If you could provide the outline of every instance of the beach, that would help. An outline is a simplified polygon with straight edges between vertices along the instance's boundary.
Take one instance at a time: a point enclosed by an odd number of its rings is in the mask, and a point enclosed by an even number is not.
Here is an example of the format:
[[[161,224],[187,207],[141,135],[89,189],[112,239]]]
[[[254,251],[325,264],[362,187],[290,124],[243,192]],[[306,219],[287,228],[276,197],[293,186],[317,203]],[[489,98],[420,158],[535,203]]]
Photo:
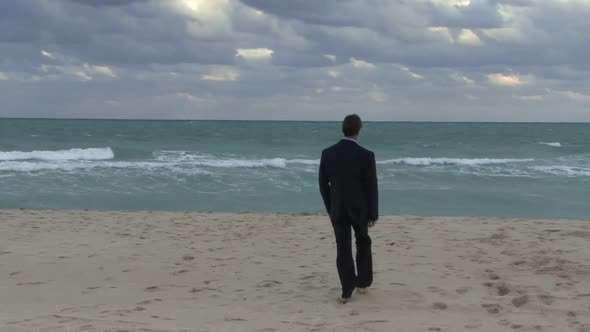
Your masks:
[[[0,331],[345,331],[590,331],[590,222],[574,220],[546,220],[506,218],[385,216],[372,230],[375,283],[366,295],[355,293],[349,303],[342,305],[336,302],[340,292],[335,262],[336,249],[332,228],[326,214],[269,214],[247,213],[73,211],[72,210],[0,210]]]

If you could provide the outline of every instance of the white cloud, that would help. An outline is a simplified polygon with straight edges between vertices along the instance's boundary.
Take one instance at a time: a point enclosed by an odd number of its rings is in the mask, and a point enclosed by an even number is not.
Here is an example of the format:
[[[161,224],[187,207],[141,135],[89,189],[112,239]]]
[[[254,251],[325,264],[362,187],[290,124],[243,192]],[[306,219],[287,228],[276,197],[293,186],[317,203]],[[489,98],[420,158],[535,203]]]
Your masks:
[[[337,70],[332,69],[328,71],[328,75],[335,78],[339,77],[341,73]]]
[[[55,56],[51,53],[44,50],[43,51],[42,49],[41,54],[44,56],[51,59],[55,59]]]
[[[83,81],[89,81],[93,79],[93,77],[83,70],[73,69],[69,69],[65,71],[64,72],[74,76],[78,78]]]
[[[333,86],[332,85],[331,90],[335,92],[339,92],[343,90],[344,88],[341,86]]]
[[[457,39],[457,41],[461,44],[471,46],[479,46],[483,45],[478,35],[473,32],[472,30],[468,29],[462,29]]]
[[[387,97],[385,93],[381,90],[377,89],[368,93],[370,100],[380,103],[382,103],[386,101]]]
[[[459,73],[455,73],[450,75],[450,77],[454,80],[458,82],[463,83],[469,86],[473,86],[475,85],[475,81],[471,79],[466,76],[458,74]]]
[[[468,6],[471,4],[471,0],[432,0],[432,4],[433,3],[437,5],[442,5],[451,6],[464,7]]]
[[[7,74],[6,74],[2,72],[0,72],[0,81],[4,80],[8,80],[9,79]]]
[[[542,101],[544,100],[544,96],[542,95],[525,95],[521,96],[515,96],[515,98],[525,101]]]
[[[236,55],[245,59],[266,59],[271,58],[274,52],[272,49],[264,48],[257,48],[253,49],[237,49],[236,51]]]
[[[239,77],[239,73],[233,69],[229,68],[218,68],[212,70],[207,74],[202,75],[201,77],[203,80],[214,81],[236,81]]]
[[[117,76],[113,70],[108,66],[104,66],[94,65],[84,64],[85,71],[91,74],[95,74],[104,76],[108,76],[113,78],[117,77]]]
[[[487,75],[488,81],[492,84],[499,86],[514,87],[518,87],[530,83],[530,81],[525,79],[518,75],[506,75],[499,73],[496,73]]]
[[[350,59],[350,63],[356,68],[371,69],[373,69],[377,67],[373,64],[369,62],[359,59],[357,59],[353,57],[351,57]]]
[[[568,98],[577,101],[581,101],[585,102],[590,101],[590,95],[584,94],[569,90],[570,91],[566,91],[565,94]]]
[[[192,102],[199,102],[203,101],[203,99],[189,93],[183,92],[180,92],[176,93],[176,96],[187,101]]]
[[[337,61],[336,60],[336,56],[334,55],[329,54],[325,54],[322,56],[329,60],[333,62]]]
[[[438,26],[436,27],[428,27],[428,31],[435,33],[441,36],[447,41],[451,44],[455,42],[455,41],[448,27],[444,27]]]
[[[402,66],[399,68],[403,71],[407,72],[412,78],[417,79],[423,79],[424,77],[425,76],[412,72],[408,67]]]

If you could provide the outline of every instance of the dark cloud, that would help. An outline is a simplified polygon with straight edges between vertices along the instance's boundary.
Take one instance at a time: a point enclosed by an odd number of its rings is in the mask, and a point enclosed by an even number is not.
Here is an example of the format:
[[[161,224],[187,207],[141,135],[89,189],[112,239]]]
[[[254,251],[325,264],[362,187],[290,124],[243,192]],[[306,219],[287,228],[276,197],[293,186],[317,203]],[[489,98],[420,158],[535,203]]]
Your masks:
[[[115,6],[126,6],[132,4],[144,4],[148,2],[148,0],[67,0],[72,2],[77,3],[88,6],[96,7]]]

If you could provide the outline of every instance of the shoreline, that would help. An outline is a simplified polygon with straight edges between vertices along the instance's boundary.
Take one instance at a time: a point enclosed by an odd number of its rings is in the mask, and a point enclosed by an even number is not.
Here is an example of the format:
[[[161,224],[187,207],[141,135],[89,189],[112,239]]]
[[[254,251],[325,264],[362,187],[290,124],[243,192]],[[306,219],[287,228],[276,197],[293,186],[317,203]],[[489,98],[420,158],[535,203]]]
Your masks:
[[[335,263],[336,250],[332,228],[325,214],[230,213],[208,212],[0,209],[0,331],[105,331],[115,329],[131,331],[310,331],[314,330],[435,331],[590,331],[590,246],[590,222],[584,220],[460,217],[383,216],[369,233],[373,239],[375,282],[368,295],[355,294],[347,305],[339,305],[336,300],[340,293]]]
[[[195,210],[127,210],[95,209],[68,209],[26,208],[0,208],[0,215],[4,212],[18,211],[23,212],[29,211],[38,213],[43,212],[83,213],[151,213],[172,214],[176,213],[189,214],[213,214],[260,215],[267,216],[271,215],[284,216],[291,216],[295,217],[302,216],[315,216],[329,218],[326,212],[288,212],[256,211],[217,211]],[[390,214],[386,215],[380,215],[379,220],[390,218],[420,218],[431,219],[435,218],[442,219],[477,219],[482,218],[496,220],[504,220],[523,221],[527,220],[550,221],[581,222],[590,222],[590,215],[586,218],[550,217],[531,217],[509,216],[462,215],[405,215]]]

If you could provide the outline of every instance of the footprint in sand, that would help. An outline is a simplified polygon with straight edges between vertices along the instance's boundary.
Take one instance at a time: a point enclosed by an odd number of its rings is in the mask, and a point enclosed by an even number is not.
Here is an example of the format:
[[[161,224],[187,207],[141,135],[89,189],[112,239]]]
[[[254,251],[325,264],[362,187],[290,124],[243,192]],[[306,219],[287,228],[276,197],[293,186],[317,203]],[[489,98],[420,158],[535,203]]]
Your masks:
[[[183,269],[181,270],[180,270],[172,272],[172,275],[178,275],[183,274],[189,272],[189,270]]]
[[[497,304],[482,304],[482,307],[487,310],[488,313],[493,314],[498,314],[502,308],[501,305]]]
[[[440,302],[435,302],[434,304],[433,302],[432,308],[438,310],[445,310],[449,307],[448,306],[446,303]]]
[[[273,280],[265,280],[267,281],[263,281],[257,284],[257,287],[271,287],[282,284],[281,282]]]
[[[504,296],[510,293],[511,292],[511,288],[507,283],[501,282],[497,284],[496,284],[494,288],[495,291],[497,295],[502,296]]]
[[[516,307],[521,307],[528,303],[529,299],[528,295],[527,294],[523,294],[523,295],[516,297],[512,299],[512,304]]]
[[[546,305],[551,305],[555,301],[555,297],[554,297],[550,295],[545,294],[541,294],[537,296],[541,302]]]
[[[456,288],[456,292],[459,294],[465,294],[469,292],[471,288],[469,287],[461,287],[457,289]]]
[[[159,286],[155,285],[157,286],[150,286],[145,288],[144,291],[151,292],[155,291],[160,289]]]

